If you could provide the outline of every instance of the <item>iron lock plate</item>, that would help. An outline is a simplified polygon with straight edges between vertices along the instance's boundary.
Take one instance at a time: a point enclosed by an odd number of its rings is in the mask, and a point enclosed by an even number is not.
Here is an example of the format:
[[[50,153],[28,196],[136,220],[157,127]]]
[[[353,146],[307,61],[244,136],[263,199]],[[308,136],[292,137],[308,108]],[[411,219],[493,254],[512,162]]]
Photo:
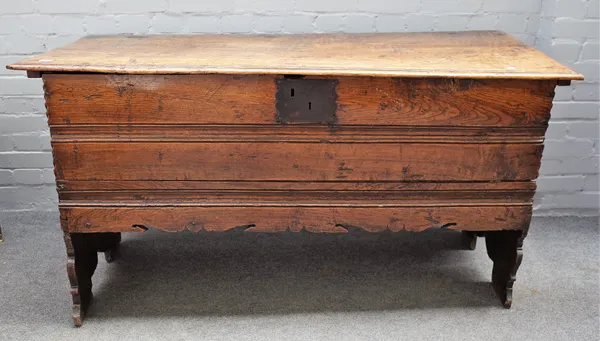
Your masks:
[[[336,91],[338,80],[332,79],[313,79],[291,78],[275,79],[277,88],[276,97],[277,122],[285,124],[296,123],[307,123],[332,124],[336,122],[337,99],[337,93]]]

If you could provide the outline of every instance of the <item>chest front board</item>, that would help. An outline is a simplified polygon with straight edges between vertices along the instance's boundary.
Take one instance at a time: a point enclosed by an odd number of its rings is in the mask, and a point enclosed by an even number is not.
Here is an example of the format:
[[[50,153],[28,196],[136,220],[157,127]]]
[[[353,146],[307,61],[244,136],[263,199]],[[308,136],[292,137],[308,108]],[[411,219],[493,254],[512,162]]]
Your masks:
[[[317,93],[302,99],[302,79],[294,78],[294,97],[306,102],[306,108],[297,110],[283,123],[276,102],[287,102],[285,95],[292,89],[279,87],[285,76],[269,75],[142,75],[46,74],[44,81],[62,213],[72,231],[130,231],[141,225],[173,230],[192,229],[223,230],[242,225],[254,225],[256,230],[301,229],[333,233],[345,225],[360,226],[370,229],[419,229],[445,225],[463,229],[501,229],[518,227],[529,222],[533,193],[543,147],[542,143],[555,84],[549,81],[335,77],[333,95],[324,99]],[[318,101],[333,103],[333,111],[319,110]],[[332,79],[313,76],[305,81]]]

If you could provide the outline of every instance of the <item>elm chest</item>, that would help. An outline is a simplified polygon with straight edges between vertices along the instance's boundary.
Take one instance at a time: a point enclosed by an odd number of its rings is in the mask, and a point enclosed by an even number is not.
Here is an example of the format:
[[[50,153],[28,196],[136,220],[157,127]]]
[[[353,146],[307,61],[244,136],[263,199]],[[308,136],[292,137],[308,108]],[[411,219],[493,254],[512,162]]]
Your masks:
[[[420,231],[430,228],[461,229],[472,248],[477,235],[485,236],[488,254],[493,261],[492,284],[505,307],[510,307],[514,278],[522,257],[521,247],[530,222],[534,191],[555,87],[581,76],[502,32],[487,31],[456,33],[370,34],[237,36],[233,35],[169,36],[109,36],[84,38],[75,43],[9,66],[43,79],[59,200],[59,210],[68,253],[67,269],[72,289],[74,324],[79,325],[92,298],[91,279],[101,250],[110,262],[123,232],[142,232],[151,227],[167,231],[202,231],[219,232],[234,229],[251,233],[286,231],[329,233]]]

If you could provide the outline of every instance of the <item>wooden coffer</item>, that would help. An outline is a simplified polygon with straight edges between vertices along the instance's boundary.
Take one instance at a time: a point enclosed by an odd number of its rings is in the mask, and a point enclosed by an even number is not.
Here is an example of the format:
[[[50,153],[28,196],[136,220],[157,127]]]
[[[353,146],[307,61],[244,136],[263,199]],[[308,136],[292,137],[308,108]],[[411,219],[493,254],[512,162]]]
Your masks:
[[[582,77],[499,31],[452,33],[301,35],[275,36],[130,36],[88,37],[66,47],[8,66],[27,71],[30,77],[43,77],[48,119],[50,125],[61,222],[67,244],[68,268],[74,301],[74,320],[79,325],[91,297],[91,276],[95,268],[97,251],[106,251],[110,260],[123,232],[142,232],[151,227],[167,231],[224,231],[235,228],[251,232],[299,231],[341,233],[358,228],[375,234],[441,228],[463,230],[471,242],[476,235],[485,235],[488,253],[494,262],[492,281],[504,305],[509,308],[515,272],[521,260],[521,246],[532,215],[532,203],[555,86]]]

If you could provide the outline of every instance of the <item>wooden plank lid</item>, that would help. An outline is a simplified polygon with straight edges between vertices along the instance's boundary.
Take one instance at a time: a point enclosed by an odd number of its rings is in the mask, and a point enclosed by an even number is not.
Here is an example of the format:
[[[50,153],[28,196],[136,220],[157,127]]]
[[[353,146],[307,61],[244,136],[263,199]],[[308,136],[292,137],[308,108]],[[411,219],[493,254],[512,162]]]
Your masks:
[[[346,34],[263,35],[218,35],[92,36],[81,39],[73,44],[6,66],[10,69],[40,72],[78,72],[136,74],[275,74],[337,76],[425,77],[533,79],[577,80],[584,77],[564,66],[549,57],[502,32],[494,31],[469,31],[461,32]]]

